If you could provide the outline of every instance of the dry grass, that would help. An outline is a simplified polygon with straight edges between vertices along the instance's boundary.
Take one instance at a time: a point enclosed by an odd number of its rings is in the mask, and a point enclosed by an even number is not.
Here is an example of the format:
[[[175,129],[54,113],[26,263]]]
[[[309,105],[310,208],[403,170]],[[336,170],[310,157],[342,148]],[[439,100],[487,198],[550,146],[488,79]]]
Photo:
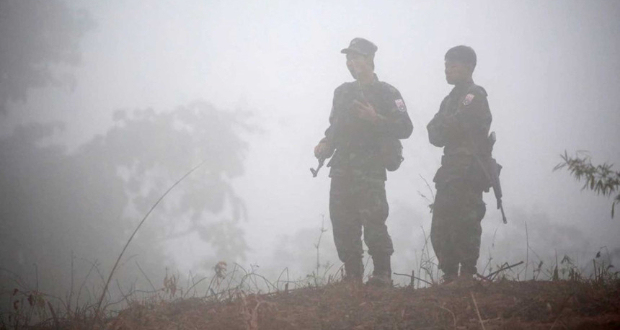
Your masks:
[[[396,288],[377,288],[358,284],[338,282],[319,287],[308,287],[261,294],[249,294],[238,288],[224,298],[202,297],[133,301],[118,314],[109,316],[96,325],[95,329],[231,329],[251,330],[266,329],[480,329],[617,329],[620,325],[620,281],[616,279],[608,281],[530,281],[520,282],[504,280],[492,282],[477,282],[468,286],[436,286],[415,290],[410,287]],[[89,320],[67,319],[55,321],[50,319],[28,329],[86,329]]]

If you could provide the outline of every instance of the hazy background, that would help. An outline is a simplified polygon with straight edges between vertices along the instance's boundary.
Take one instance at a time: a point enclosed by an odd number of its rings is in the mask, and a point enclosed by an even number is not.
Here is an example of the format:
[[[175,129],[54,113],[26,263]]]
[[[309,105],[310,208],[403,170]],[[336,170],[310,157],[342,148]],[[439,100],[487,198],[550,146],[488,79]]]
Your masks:
[[[5,74],[21,59],[52,45],[65,45],[69,55],[34,61],[34,67],[48,69],[55,82],[26,84],[24,97],[3,97],[0,130],[2,154],[2,267],[43,290],[65,292],[73,268],[84,277],[95,264],[105,276],[132,231],[152,204],[174,181],[205,159],[208,164],[177,187],[147,221],[129,251],[125,267],[131,280],[138,263],[154,278],[162,278],[167,270],[208,274],[218,260],[256,267],[267,276],[276,276],[287,266],[295,277],[303,277],[316,267],[316,244],[322,224],[329,229],[327,169],[313,180],[308,169],[317,165],[312,151],[326,127],[334,88],[351,79],[340,51],[355,37],[364,37],[379,45],[375,60],[378,77],[400,89],[415,127],[412,137],[404,142],[405,163],[388,177],[387,191],[392,213],[387,224],[395,242],[393,271],[407,273],[416,267],[430,223],[428,186],[440,162],[441,150],[428,143],[426,126],[451,88],[445,82],[442,59],[447,49],[461,43],[475,48],[479,59],[473,80],[487,89],[498,140],[494,155],[503,166],[502,180],[508,225],[502,225],[492,194],[488,194],[480,264],[482,269],[491,255],[495,264],[525,260],[527,221],[531,263],[553,263],[556,256],[570,255],[586,270],[598,250],[617,262],[620,258],[620,220],[610,218],[611,200],[585,191],[565,171],[553,172],[561,153],[588,150],[595,163],[619,163],[620,83],[620,3],[616,1],[337,1],[66,1],[55,10],[41,10],[43,1],[4,1],[1,7],[5,39],[0,40],[4,90],[15,77]],[[339,265],[329,230],[320,240],[321,261]],[[31,31],[57,31],[33,40]],[[2,290],[16,286],[14,277],[8,276]]]

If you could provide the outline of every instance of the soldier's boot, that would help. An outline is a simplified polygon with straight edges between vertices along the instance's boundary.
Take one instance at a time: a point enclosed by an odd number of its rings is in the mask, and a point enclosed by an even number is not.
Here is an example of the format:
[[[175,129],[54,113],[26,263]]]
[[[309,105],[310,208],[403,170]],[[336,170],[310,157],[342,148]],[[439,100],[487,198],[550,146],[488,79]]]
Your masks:
[[[455,265],[451,263],[449,264],[443,264],[441,268],[444,274],[442,277],[442,285],[454,285],[454,283],[458,278],[458,264]]]
[[[351,282],[361,283],[363,275],[363,264],[361,256],[360,258],[353,258],[350,260],[345,261],[345,274],[344,281]]]
[[[369,279],[368,284],[373,286],[386,287],[391,287],[393,284],[391,278],[391,266],[390,255],[373,255],[373,261],[374,269],[372,277]]]
[[[457,274],[455,273],[449,272],[451,273],[444,273],[443,277],[442,275],[442,280],[441,284],[444,285],[452,285],[458,278]]]
[[[476,282],[474,278],[474,276],[477,272],[477,270],[475,266],[470,266],[461,264],[461,270],[459,278],[458,276],[458,281],[460,286],[468,287],[473,286]]]

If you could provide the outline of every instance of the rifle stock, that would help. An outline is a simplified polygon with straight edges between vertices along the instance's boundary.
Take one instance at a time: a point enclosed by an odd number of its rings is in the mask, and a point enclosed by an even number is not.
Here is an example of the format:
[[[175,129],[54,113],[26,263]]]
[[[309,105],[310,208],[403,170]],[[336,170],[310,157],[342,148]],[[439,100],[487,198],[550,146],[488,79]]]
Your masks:
[[[318,161],[318,167],[316,169],[310,168],[311,174],[312,172],[313,177],[317,177],[318,173],[323,166],[324,164],[325,158],[319,158]]]

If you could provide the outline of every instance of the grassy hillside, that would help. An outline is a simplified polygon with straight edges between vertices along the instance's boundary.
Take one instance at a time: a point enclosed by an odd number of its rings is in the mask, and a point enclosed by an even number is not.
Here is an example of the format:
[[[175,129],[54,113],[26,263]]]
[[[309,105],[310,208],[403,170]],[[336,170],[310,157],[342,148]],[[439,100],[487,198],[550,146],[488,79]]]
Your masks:
[[[214,298],[163,299],[132,301],[127,308],[95,325],[95,329],[215,329],[239,330],[294,329],[557,329],[620,329],[620,280],[614,279],[606,281],[526,281],[522,282],[502,280],[496,282],[478,281],[470,285],[450,286],[434,286],[418,289],[409,287],[379,288],[357,284],[338,282],[321,286],[279,291],[267,294],[248,294],[242,290],[236,290]],[[50,319],[30,329],[87,329],[91,323],[89,319],[68,318],[64,320]]]

